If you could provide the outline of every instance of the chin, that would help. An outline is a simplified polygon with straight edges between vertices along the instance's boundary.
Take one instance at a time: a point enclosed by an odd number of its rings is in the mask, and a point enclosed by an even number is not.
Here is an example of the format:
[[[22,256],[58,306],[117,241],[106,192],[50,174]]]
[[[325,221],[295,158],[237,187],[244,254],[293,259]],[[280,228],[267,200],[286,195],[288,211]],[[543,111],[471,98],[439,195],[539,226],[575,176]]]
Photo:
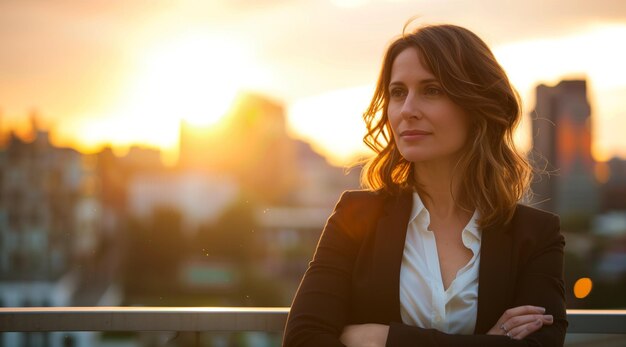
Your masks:
[[[432,153],[432,150],[428,151],[421,150],[417,150],[411,149],[413,150],[405,150],[400,152],[400,153],[404,159],[410,162],[423,162],[432,160],[437,158],[441,156]]]
[[[435,153],[429,152],[431,153],[420,153],[411,152],[407,153],[401,153],[404,159],[412,163],[433,163],[431,164],[440,163],[454,163],[458,161],[459,157],[454,155],[450,155]]]

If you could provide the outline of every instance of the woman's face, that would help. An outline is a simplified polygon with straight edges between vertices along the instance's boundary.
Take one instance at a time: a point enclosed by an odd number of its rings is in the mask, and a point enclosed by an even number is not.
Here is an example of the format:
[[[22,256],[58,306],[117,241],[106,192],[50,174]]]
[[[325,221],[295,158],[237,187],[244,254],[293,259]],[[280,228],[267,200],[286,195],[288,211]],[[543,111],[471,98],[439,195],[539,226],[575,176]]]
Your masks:
[[[458,159],[467,141],[469,129],[468,115],[446,95],[440,83],[432,73],[421,63],[418,50],[414,48],[407,48],[396,57],[392,65],[390,82],[388,89],[390,97],[387,110],[389,124],[391,128],[395,142],[400,153],[408,161],[417,163],[422,162],[449,161],[453,166]]]

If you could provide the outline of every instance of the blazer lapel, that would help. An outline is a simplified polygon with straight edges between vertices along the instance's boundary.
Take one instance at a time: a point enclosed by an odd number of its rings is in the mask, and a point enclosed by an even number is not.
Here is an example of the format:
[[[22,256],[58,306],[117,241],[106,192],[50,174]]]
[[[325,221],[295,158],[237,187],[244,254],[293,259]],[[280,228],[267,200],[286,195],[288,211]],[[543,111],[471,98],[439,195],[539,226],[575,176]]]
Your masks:
[[[481,249],[479,275],[478,305],[477,320],[474,333],[483,334],[493,327],[493,326],[508,307],[509,299],[511,292],[512,281],[511,268],[512,245],[511,224],[500,229],[487,229],[483,231],[481,239]]]
[[[372,307],[384,317],[388,318],[390,321],[401,322],[399,292],[399,278],[408,221],[412,206],[412,190],[403,190],[401,194],[389,197],[384,206],[385,214],[379,219],[375,233],[374,262],[374,277],[377,281],[376,286],[378,290],[380,300],[375,300],[381,307]]]

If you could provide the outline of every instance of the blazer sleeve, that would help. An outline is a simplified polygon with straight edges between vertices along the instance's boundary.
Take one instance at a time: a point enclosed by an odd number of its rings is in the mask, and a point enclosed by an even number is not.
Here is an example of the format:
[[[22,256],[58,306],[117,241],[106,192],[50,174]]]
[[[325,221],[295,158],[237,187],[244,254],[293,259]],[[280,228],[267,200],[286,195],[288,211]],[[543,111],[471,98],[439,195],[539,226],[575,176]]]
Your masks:
[[[563,346],[568,323],[566,319],[565,294],[563,275],[563,264],[565,240],[560,231],[560,224],[558,216],[552,215],[550,221],[546,223],[543,231],[534,246],[528,261],[523,264],[521,274],[518,280],[514,306],[529,304],[546,308],[546,314],[552,314],[554,318],[554,324],[547,326],[528,336],[527,340],[531,341],[538,346]]]
[[[301,282],[291,307],[286,326],[283,341],[283,346],[344,346],[338,339],[347,321],[352,269],[358,249],[354,223],[357,214],[358,196],[350,192],[345,192],[341,197],[325,226],[316,249],[314,256]]]
[[[516,283],[516,292],[512,307],[524,305],[534,305],[546,308],[546,314],[552,314],[554,318],[553,324],[544,326],[539,330],[522,340],[512,340],[505,336],[481,335],[460,335],[446,334],[436,330],[419,328],[391,322],[386,346],[392,347],[425,346],[533,346],[541,347],[563,346],[567,326],[564,293],[563,268],[563,251],[565,243],[559,227],[559,220],[557,216],[552,215],[535,229],[537,232],[527,240],[528,255],[521,258],[519,273]]]

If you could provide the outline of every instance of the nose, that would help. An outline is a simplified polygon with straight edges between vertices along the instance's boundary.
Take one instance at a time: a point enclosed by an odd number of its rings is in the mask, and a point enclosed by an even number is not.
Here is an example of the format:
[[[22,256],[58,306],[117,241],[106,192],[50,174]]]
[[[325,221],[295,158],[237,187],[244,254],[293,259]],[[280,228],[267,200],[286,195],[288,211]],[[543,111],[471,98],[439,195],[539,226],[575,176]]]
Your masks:
[[[407,95],[402,106],[401,111],[401,116],[406,119],[413,118],[420,119],[422,118],[422,114],[420,110],[418,102],[416,97],[411,95]]]

